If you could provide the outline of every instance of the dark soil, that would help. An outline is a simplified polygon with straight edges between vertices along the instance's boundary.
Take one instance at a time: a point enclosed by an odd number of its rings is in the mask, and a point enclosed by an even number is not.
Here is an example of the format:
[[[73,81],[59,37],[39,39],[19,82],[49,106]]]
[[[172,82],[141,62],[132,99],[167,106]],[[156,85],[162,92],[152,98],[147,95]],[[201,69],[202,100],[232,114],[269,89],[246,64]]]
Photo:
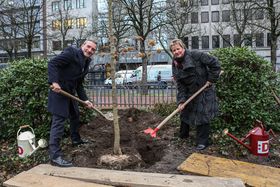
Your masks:
[[[69,136],[62,141],[62,149],[66,159],[71,160],[75,166],[80,167],[115,169],[137,171],[159,173],[168,173],[179,174],[177,167],[193,153],[198,152],[203,154],[227,158],[254,163],[280,168],[280,144],[279,133],[270,142],[270,152],[268,157],[258,157],[251,154],[245,147],[238,144],[228,137],[217,134],[212,135],[213,144],[206,149],[201,151],[195,150],[195,131],[192,130],[190,136],[187,140],[181,140],[176,135],[179,130],[179,125],[174,122],[174,118],[164,125],[157,133],[156,138],[152,138],[149,134],[142,132],[149,127],[153,129],[165,118],[150,112],[135,109],[119,110],[119,120],[121,140],[120,140],[122,156],[117,156],[113,155],[114,139],[114,131],[113,122],[105,119],[99,115],[95,117],[91,123],[82,126],[80,132],[83,138],[89,140],[90,143],[81,145],[77,147],[72,147]],[[2,182],[23,171],[30,169],[35,166],[42,163],[49,163],[47,149],[38,150],[35,154],[26,159],[19,159],[16,150],[16,142],[11,147],[6,141],[1,141],[0,180],[0,187]],[[111,162],[103,162],[106,160],[111,160]],[[247,133],[248,132],[244,132],[244,137]]]
[[[254,163],[267,165],[280,168],[280,143],[278,138],[271,142],[271,148],[269,157],[262,158],[254,156],[247,151],[243,146],[239,146],[232,139],[232,145],[224,149],[214,143],[206,149],[202,151],[195,150],[195,132],[192,132],[190,138],[186,140],[182,140],[176,137],[178,130],[178,124],[166,123],[157,133],[156,138],[152,138],[149,134],[142,132],[149,127],[154,129],[164,118],[153,113],[135,109],[119,110],[120,121],[119,119],[121,139],[120,141],[122,154],[129,156],[129,159],[124,162],[102,163],[99,158],[103,155],[113,154],[114,138],[114,131],[113,122],[107,120],[98,115],[91,123],[82,127],[80,132],[82,137],[90,141],[91,143],[72,148],[69,144],[64,146],[64,152],[68,159],[73,161],[74,165],[82,167],[104,168],[130,170],[139,171],[165,173],[179,173],[176,168],[189,156],[193,153],[197,152],[204,154],[240,160]],[[225,138],[230,138],[226,136]]]

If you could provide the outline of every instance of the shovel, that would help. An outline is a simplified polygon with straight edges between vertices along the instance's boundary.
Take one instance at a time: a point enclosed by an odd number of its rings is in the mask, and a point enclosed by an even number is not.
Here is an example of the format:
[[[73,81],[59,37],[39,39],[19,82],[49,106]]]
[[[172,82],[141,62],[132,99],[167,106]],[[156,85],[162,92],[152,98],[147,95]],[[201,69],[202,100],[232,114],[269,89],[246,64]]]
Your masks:
[[[155,138],[156,136],[156,132],[169,120],[177,113],[180,111],[179,107],[174,111],[159,124],[155,129],[149,128],[143,131],[145,132],[143,133],[150,134],[151,137]],[[206,84],[202,87],[189,98],[188,99],[188,100],[184,102],[186,103],[183,103],[183,107],[184,107],[190,102],[206,88],[211,84],[210,82],[206,82]]]
[[[60,90],[59,93],[72,99],[84,105],[87,105],[85,101],[82,100],[77,97],[74,96],[63,90]],[[93,109],[101,115],[101,116],[110,121],[113,121],[113,119],[108,117],[99,110],[97,108],[93,107]]]

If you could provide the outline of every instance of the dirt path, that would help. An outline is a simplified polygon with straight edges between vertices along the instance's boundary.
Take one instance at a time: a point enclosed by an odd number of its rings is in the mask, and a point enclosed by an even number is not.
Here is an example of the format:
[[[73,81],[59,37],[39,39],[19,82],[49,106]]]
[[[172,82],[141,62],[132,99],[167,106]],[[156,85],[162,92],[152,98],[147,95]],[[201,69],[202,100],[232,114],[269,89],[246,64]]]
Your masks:
[[[129,161],[122,165],[108,165],[100,163],[99,158],[105,154],[112,154],[113,152],[114,135],[113,128],[113,123],[97,116],[92,122],[87,125],[84,125],[81,129],[81,133],[84,138],[91,141],[91,143],[74,148],[67,144],[63,147],[65,155],[77,166],[84,167],[105,168],[152,172],[167,173],[179,173],[176,169],[188,156],[197,151],[195,149],[194,136],[195,132],[191,133],[190,139],[186,140],[181,140],[174,136],[178,130],[178,124],[167,123],[157,134],[157,138],[151,138],[150,136],[142,132],[149,127],[154,129],[164,118],[161,117],[150,112],[141,111],[136,109],[119,110],[120,121],[121,145],[123,154],[129,155],[133,155],[129,160]],[[280,148],[279,143],[272,146],[272,150],[268,159],[260,159],[248,153],[248,152],[243,146],[237,146],[235,142],[233,141],[231,146],[222,149],[217,145],[215,143],[205,150],[199,152],[200,153],[246,161],[261,164],[268,165],[280,168],[280,155],[279,157]],[[223,151],[229,154],[221,154]],[[233,151],[232,149],[238,149]]]

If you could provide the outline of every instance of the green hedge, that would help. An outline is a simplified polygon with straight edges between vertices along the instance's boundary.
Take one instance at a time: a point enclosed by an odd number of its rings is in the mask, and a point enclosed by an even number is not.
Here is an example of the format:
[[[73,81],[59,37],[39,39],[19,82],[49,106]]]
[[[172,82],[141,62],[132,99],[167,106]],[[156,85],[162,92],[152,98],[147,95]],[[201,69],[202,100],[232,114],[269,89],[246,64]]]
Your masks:
[[[34,130],[37,137],[43,138],[48,138],[50,127],[51,116],[47,110],[47,98],[49,86],[47,83],[47,60],[31,59],[26,59],[24,60],[16,61],[12,62],[8,68],[0,70],[0,122],[0,138],[11,139],[15,139],[17,131],[21,125],[30,125]],[[92,111],[82,108],[81,113],[81,119],[84,124],[92,117]]]
[[[213,51],[211,54],[218,58],[222,66],[224,72],[219,81],[216,85],[217,89],[217,94],[220,102],[220,117],[216,119],[213,125],[214,129],[219,130],[227,128],[232,132],[246,132],[252,128],[255,120],[261,120],[267,128],[273,128],[273,130],[280,130],[279,121],[280,123],[279,107],[272,95],[271,90],[272,88],[279,94],[279,75],[274,72],[270,62],[265,60],[254,52],[246,48],[226,48]]]

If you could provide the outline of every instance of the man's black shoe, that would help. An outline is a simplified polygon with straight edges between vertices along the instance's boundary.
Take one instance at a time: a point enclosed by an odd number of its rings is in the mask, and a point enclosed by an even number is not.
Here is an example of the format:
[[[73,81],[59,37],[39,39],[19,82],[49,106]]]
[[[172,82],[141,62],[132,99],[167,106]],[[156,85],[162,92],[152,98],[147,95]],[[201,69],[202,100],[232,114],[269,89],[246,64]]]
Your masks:
[[[202,144],[198,144],[200,145],[197,145],[196,150],[204,150],[207,146]]]
[[[60,156],[55,159],[52,159],[51,161],[51,165],[62,167],[71,167],[74,165],[72,163],[61,158],[63,157]]]
[[[89,143],[89,141],[80,139],[81,140],[73,141],[72,140],[72,145],[75,146],[82,145],[80,144],[85,144]]]

